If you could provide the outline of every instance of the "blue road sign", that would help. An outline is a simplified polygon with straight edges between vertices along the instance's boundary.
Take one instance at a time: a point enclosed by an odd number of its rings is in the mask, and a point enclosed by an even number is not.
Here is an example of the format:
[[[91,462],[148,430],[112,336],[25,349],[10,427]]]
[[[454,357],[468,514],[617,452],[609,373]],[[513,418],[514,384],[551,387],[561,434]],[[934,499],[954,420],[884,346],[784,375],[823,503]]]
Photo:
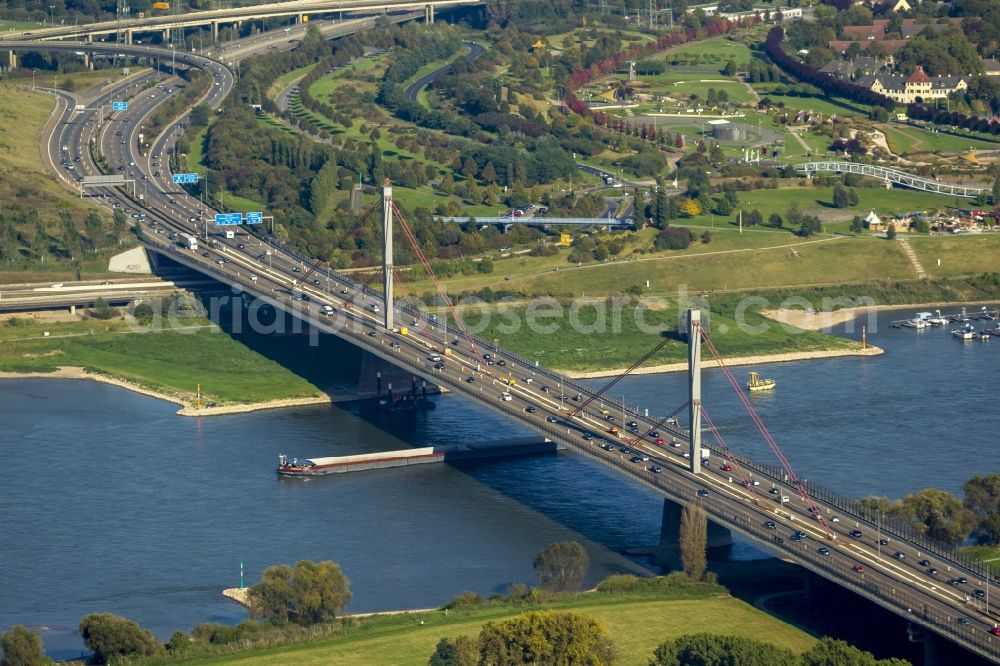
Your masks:
[[[112,102],[112,111],[127,111],[128,107],[128,103],[124,101],[117,102]]]
[[[243,223],[243,217],[241,213],[223,213],[215,215],[215,224],[220,225],[238,225]]]
[[[263,220],[262,212],[247,212],[246,215],[246,224],[261,224]]]
[[[176,174],[172,174],[172,181],[176,184],[193,184],[198,182],[199,178],[199,174],[195,173],[178,173]]]

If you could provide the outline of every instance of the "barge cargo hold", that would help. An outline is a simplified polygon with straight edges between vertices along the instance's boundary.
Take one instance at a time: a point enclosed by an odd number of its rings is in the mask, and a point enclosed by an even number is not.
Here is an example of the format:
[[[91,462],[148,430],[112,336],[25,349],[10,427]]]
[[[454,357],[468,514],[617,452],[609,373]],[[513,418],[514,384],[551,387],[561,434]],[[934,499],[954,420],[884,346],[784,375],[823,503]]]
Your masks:
[[[289,460],[284,454],[279,455],[279,463],[276,471],[280,476],[307,477],[357,471],[442,462],[450,462],[500,457],[552,453],[559,449],[556,443],[542,437],[525,437],[473,444],[464,444],[417,448],[377,453]]]

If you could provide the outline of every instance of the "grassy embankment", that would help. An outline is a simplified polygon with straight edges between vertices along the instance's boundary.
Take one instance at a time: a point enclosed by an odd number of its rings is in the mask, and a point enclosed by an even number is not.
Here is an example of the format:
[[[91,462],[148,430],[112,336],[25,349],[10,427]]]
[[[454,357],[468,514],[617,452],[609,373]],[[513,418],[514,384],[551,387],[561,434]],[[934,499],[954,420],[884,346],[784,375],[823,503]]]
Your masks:
[[[190,404],[194,401],[196,385],[201,384],[204,397],[217,404],[243,404],[276,399],[313,397],[322,394],[318,388],[277,361],[260,354],[199,318],[185,319],[177,329],[152,332],[134,329],[120,319],[105,321],[71,319],[67,316],[61,320],[17,318],[0,322],[0,372],[52,372],[63,366],[82,367],[94,373],[127,381]],[[291,342],[273,342],[275,349]],[[269,349],[269,354],[280,357],[280,351]]]
[[[30,73],[27,79],[22,77],[17,83],[0,83],[0,171],[4,172],[0,184],[0,202],[36,211],[47,233],[57,237],[61,233],[59,209],[69,209],[76,221],[81,221],[93,205],[87,200],[82,200],[57,181],[55,176],[44,164],[41,157],[40,140],[41,134],[53,108],[54,98],[49,94],[30,90]],[[69,261],[61,264],[7,264],[0,266],[0,282],[28,282],[36,275],[44,272],[43,280],[60,279],[75,279],[77,266]],[[110,72],[82,72],[74,75],[59,75],[59,81],[71,80],[81,90],[117,76]],[[102,274],[107,268],[107,257],[103,255],[80,261],[79,268],[81,273]]]
[[[706,631],[760,638],[800,653],[809,649],[816,640],[799,629],[784,623],[742,601],[725,595],[684,593],[677,595],[666,592],[657,595],[630,593],[621,594],[587,593],[545,605],[547,609],[585,613],[598,618],[606,625],[621,664],[646,664],[658,643],[685,634]],[[271,664],[294,665],[335,664],[339,666],[381,664],[392,664],[397,666],[426,664],[440,638],[477,634],[485,622],[504,620],[531,609],[516,606],[449,612],[437,611],[362,619],[352,628],[337,636],[288,646],[256,649],[214,657],[193,658],[169,663],[252,665]]]

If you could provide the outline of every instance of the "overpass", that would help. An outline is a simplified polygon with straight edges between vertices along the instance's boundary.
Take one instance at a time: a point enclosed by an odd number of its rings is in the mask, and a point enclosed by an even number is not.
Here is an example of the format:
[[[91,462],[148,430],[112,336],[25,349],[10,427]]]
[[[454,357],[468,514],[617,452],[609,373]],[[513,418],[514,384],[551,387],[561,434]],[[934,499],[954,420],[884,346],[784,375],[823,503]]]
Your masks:
[[[320,331],[335,335],[413,375],[423,377],[650,488],[676,504],[701,501],[709,519],[814,572],[989,660],[1000,662],[1000,638],[991,633],[998,604],[989,598],[997,580],[979,563],[967,561],[952,548],[931,541],[819,485],[799,479],[775,445],[779,466],[767,465],[730,451],[718,432],[713,442],[701,442],[702,423],[714,430],[698,379],[701,342],[713,353],[714,347],[695,313],[690,314],[692,385],[687,407],[687,428],[608,398],[594,388],[565,377],[465,330],[458,316],[453,324],[441,321],[393,297],[393,231],[400,229],[419,256],[420,246],[392,201],[391,187],[384,188],[380,230],[385,251],[381,294],[266,237],[243,232],[234,239],[211,237],[202,251],[183,249],[162,234],[143,229],[142,242],[149,250],[230,286],[238,293],[230,297],[250,321],[263,305],[287,312]],[[154,179],[147,216],[158,229],[200,234],[200,225],[189,222],[202,212],[201,203],[170,186],[168,178]],[[142,96],[129,115],[136,117],[128,128],[128,148],[133,151],[139,123],[163,101]],[[112,153],[117,141],[104,137],[95,142],[114,167],[133,156],[142,170],[150,167],[133,153]],[[60,127],[70,144],[87,144],[82,135],[85,120]],[[155,139],[149,153],[165,152],[177,135],[171,126]],[[120,191],[110,190],[106,195],[130,206],[137,205]],[[701,465],[700,447],[710,450],[709,464]],[[88,154],[86,169],[94,170],[93,156]],[[945,584],[944,575],[965,581]],[[194,66],[217,64],[195,58]],[[945,574],[932,573],[925,560]],[[362,221],[371,221],[375,208]],[[665,444],[676,438],[677,447]]]
[[[293,0],[292,1],[233,8],[201,11],[99,22],[81,25],[67,25],[9,33],[8,39],[54,40],[59,39],[84,39],[88,42],[99,36],[124,32],[126,43],[132,44],[132,35],[137,32],[162,32],[166,38],[172,29],[182,29],[205,26],[211,26],[213,39],[217,39],[219,25],[274,18],[295,17],[297,23],[303,23],[311,16],[345,12],[370,14],[401,11],[424,10],[427,23],[433,23],[436,10],[482,4],[482,0]]]
[[[838,161],[818,161],[796,164],[794,168],[798,171],[804,172],[807,177],[820,172],[847,173],[856,173],[882,179],[887,184],[894,184],[913,189],[945,195],[950,195],[967,198],[974,198],[984,194],[991,195],[991,188],[981,188],[941,182],[935,178],[927,178],[892,168],[859,163]]]

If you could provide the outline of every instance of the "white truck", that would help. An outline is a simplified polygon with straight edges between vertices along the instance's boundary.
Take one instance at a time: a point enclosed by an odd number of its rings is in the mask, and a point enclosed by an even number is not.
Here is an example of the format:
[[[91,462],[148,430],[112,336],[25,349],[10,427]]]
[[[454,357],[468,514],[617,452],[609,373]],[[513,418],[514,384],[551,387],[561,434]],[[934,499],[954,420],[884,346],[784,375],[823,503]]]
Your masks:
[[[182,233],[179,236],[179,241],[182,246],[190,250],[198,250],[198,241],[196,236],[190,234]]]
[[[700,456],[702,464],[707,464],[710,459],[710,451],[708,448],[702,447]]]

